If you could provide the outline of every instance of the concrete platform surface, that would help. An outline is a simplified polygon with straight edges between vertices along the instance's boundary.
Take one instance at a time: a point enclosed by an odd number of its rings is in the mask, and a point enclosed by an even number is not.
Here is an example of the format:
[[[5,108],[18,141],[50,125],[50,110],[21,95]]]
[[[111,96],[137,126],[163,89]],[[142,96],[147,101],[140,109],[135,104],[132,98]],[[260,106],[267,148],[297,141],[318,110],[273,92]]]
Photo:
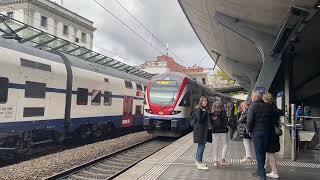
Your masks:
[[[256,169],[256,162],[249,164],[241,164],[240,160],[244,155],[244,148],[241,141],[230,141],[230,144],[227,155],[227,159],[232,163],[232,167],[217,168],[213,167],[213,144],[211,143],[207,144],[204,156],[204,161],[208,164],[209,170],[205,171],[201,170],[197,170],[194,164],[195,162],[194,158],[196,146],[193,144],[192,133],[190,133],[158,152],[134,166],[121,175],[116,178],[118,180],[132,180],[136,179],[143,180],[151,180],[155,179],[166,180],[193,180],[191,179],[200,180],[204,179],[219,180],[233,180],[242,179],[253,180],[258,179],[250,174]],[[276,162],[278,163],[281,179],[294,180],[299,180],[303,179],[308,180],[319,179],[320,175],[320,164],[312,162],[307,162],[283,160],[280,160]]]

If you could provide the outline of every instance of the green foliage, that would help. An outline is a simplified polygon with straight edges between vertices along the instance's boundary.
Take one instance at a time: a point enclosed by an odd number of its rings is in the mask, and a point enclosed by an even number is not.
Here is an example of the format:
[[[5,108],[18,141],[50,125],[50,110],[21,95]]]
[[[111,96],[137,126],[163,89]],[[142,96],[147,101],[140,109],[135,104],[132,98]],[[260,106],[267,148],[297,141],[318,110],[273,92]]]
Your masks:
[[[231,81],[232,79],[225,73],[221,70],[218,70],[217,72],[217,76],[218,76],[223,79],[226,80]]]
[[[228,81],[230,85],[234,85],[235,83],[235,81],[229,77],[226,73],[221,70],[218,70],[217,72],[217,76],[224,80],[227,80]]]

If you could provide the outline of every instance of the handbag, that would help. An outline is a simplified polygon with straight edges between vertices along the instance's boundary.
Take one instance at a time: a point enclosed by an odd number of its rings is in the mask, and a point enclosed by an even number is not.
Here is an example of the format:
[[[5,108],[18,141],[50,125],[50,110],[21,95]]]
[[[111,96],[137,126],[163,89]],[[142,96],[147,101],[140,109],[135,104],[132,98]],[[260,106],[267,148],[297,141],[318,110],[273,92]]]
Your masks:
[[[283,134],[283,132],[281,128],[276,126],[274,126],[275,130],[275,134],[278,136],[282,136]]]

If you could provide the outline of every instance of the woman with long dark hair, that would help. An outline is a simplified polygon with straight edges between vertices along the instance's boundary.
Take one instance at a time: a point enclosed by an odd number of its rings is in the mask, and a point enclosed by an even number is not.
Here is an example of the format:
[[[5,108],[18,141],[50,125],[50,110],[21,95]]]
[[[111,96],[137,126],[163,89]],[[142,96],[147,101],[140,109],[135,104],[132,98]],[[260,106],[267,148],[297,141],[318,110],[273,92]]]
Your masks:
[[[202,96],[199,101],[199,103],[195,108],[193,112],[194,121],[193,134],[194,143],[198,144],[197,145],[196,157],[196,161],[195,166],[196,164],[197,169],[203,170],[207,170],[209,168],[203,162],[203,154],[205,149],[205,145],[208,140],[209,120],[209,114],[207,110],[207,108],[208,102],[206,97]]]

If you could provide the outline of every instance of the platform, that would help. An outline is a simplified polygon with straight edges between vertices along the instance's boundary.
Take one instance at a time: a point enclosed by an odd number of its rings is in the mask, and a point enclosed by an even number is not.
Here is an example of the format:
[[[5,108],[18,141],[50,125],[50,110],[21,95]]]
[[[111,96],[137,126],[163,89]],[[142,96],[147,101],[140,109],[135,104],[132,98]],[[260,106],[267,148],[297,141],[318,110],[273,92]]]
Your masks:
[[[204,161],[208,164],[209,170],[205,171],[201,170],[197,170],[194,164],[195,162],[194,157],[196,146],[193,144],[192,133],[190,133],[158,152],[134,166],[121,175],[116,178],[118,180],[126,180],[130,179],[149,180],[157,179],[164,180],[175,180],[206,179],[219,180],[242,179],[253,180],[258,179],[250,174],[256,169],[256,163],[248,164],[240,164],[240,160],[244,155],[244,148],[241,141],[230,141],[229,151],[228,149],[227,159],[231,161],[232,167],[218,168],[213,167],[213,144],[207,144],[204,156]],[[311,180],[320,178],[320,163],[296,161],[295,162],[288,160],[279,160],[278,162],[281,179],[296,180],[306,179]]]

